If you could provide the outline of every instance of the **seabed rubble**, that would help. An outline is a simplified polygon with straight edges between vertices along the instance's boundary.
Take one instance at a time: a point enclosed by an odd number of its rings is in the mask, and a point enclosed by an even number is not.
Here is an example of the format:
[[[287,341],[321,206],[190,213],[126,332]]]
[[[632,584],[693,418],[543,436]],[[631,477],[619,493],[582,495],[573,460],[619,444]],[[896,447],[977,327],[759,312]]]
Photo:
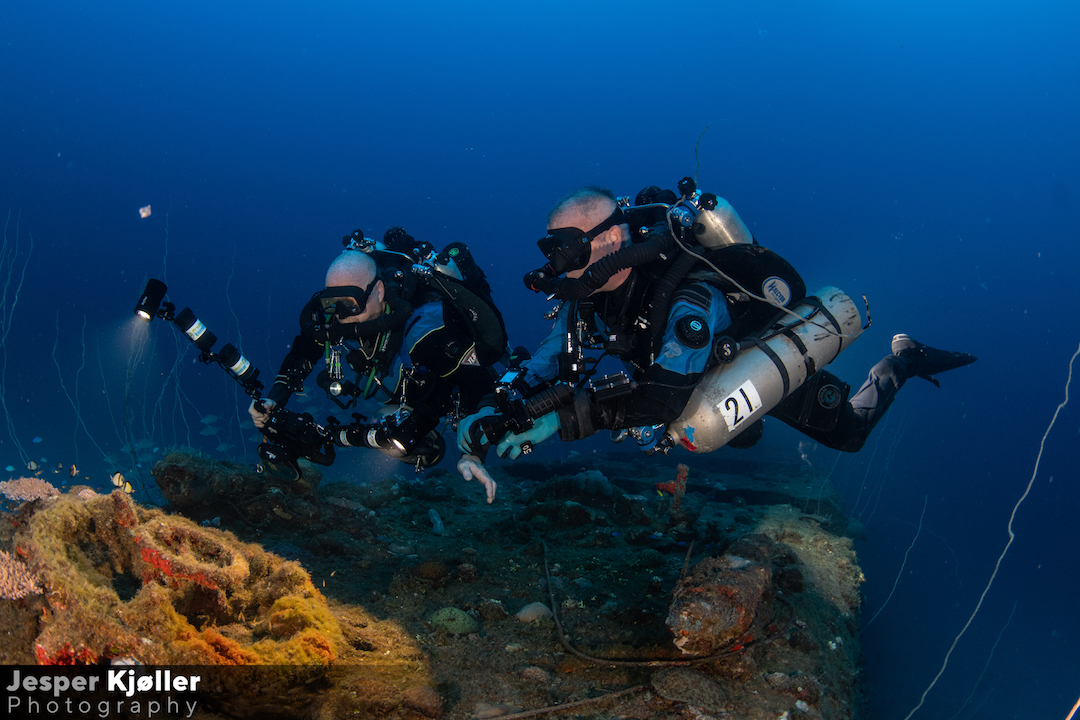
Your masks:
[[[696,457],[681,465],[658,458],[647,464],[620,458],[495,464],[498,500],[487,506],[477,486],[439,469],[410,479],[398,476],[364,484],[325,479],[311,466],[300,483],[276,483],[242,465],[177,453],[159,460],[152,472],[169,504],[164,509],[143,507],[121,491],[102,496],[83,487],[9,508],[0,547],[27,564],[42,592],[0,602],[0,628],[9,640],[0,649],[3,663],[139,662],[149,665],[229,665],[198,710],[204,718],[224,717],[373,718],[466,720],[497,717],[676,718],[760,720],[858,717],[863,702],[859,682],[859,585],[863,581],[839,499],[829,481],[804,465],[725,462],[722,473]]]

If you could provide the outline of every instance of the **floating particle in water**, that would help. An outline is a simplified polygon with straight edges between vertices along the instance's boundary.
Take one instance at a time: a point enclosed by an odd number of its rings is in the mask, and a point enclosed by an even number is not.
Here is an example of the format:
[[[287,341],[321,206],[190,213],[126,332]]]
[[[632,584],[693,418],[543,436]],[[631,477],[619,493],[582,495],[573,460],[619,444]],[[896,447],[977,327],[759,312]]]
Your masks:
[[[143,207],[139,208],[139,212],[140,218],[145,219],[151,215],[151,204]]]

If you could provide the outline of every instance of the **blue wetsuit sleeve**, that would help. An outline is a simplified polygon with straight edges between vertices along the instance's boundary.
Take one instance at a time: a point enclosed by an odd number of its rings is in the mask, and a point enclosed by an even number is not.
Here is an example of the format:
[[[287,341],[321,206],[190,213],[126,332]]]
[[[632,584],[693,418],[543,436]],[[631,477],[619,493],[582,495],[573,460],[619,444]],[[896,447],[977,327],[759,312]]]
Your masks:
[[[534,355],[522,365],[526,372],[525,381],[529,386],[533,386],[556,377],[558,372],[558,356],[564,349],[568,323],[568,304],[564,304],[557,315],[553,327]]]

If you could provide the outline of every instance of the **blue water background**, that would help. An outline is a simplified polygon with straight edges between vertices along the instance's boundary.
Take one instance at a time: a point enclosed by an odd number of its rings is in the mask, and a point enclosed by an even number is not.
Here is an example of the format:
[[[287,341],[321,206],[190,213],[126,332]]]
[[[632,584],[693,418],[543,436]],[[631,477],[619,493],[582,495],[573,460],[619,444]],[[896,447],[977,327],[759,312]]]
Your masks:
[[[976,365],[942,376],[942,389],[914,379],[863,452],[841,457],[772,422],[756,457],[813,465],[834,477],[868,536],[857,547],[866,576],[863,643],[870,718],[900,720],[916,706],[978,602],[1008,538],[1005,525],[1029,481],[1080,338],[1076,314],[1080,261],[1080,5],[1062,2],[698,3],[304,3],[45,3],[9,3],[0,12],[0,211],[4,224],[3,380],[9,432],[0,427],[0,466],[37,460],[58,483],[72,462],[98,487],[119,467],[141,482],[156,450],[185,443],[219,456],[255,460],[244,398],[218,368],[204,366],[166,322],[136,329],[130,312],[147,277],[163,277],[178,308],[189,304],[222,340],[235,343],[271,376],[295,332],[297,312],[341,247],[338,238],[359,227],[374,238],[395,224],[434,244],[467,241],[487,272],[516,342],[535,347],[547,329],[545,300],[524,289],[520,277],[542,262],[535,246],[551,203],[577,184],[598,183],[630,196],[647,183],[673,187],[684,174],[731,201],[760,241],[794,262],[812,288],[833,284],[869,299],[873,325],[831,368],[857,386],[896,332],[980,356]],[[1080,690],[1076,447],[1080,440],[1080,400],[1061,411],[1045,445],[1039,472],[1014,521],[1015,540],[975,617],[916,718],[1063,718]]]

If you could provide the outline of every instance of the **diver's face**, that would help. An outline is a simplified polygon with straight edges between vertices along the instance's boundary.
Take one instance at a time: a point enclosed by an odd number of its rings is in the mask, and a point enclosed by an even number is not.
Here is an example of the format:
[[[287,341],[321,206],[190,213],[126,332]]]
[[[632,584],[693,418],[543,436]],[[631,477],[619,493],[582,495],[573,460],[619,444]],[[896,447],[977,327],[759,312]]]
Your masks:
[[[590,244],[590,255],[588,264],[582,268],[565,272],[567,277],[573,279],[580,278],[589,267],[603,258],[616,252],[623,245],[623,235],[622,226],[616,225],[593,238]],[[605,207],[599,214],[599,219],[587,215],[579,208],[572,208],[553,217],[548,227],[549,232],[557,228],[575,227],[587,231],[597,226],[611,214],[613,207]],[[617,288],[624,282],[631,272],[629,268],[615,274],[597,292],[608,292]]]
[[[366,303],[364,307],[360,313],[346,317],[337,317],[339,323],[346,324],[351,324],[363,322],[377,318],[382,313],[383,307],[383,284],[381,280],[378,280],[368,295]]]

